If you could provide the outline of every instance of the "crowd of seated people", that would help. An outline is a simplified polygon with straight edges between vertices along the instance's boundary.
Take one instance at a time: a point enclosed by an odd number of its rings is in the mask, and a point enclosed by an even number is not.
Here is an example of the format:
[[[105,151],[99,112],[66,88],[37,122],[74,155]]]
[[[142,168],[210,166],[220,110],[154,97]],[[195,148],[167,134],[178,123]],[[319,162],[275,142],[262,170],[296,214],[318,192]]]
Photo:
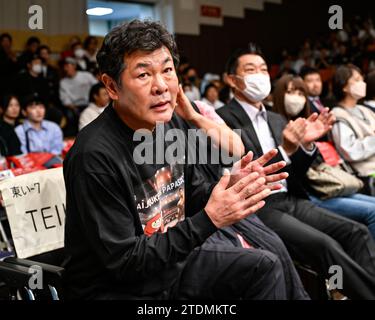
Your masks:
[[[360,26],[356,20],[346,24],[344,30],[330,34],[328,43],[307,40],[298,56],[284,52],[279,74],[275,79],[271,79],[267,62],[258,47],[252,44],[231,56],[222,76],[208,74],[200,79],[198,71],[184,59],[178,70],[179,80],[188,100],[196,102],[201,111],[208,107],[211,112],[200,112],[216,120],[227,129],[242,129],[245,135],[241,136],[245,152],[252,151],[257,159],[275,148],[279,149],[278,160],[285,161],[289,177],[281,181],[281,190],[274,190],[264,206],[256,213],[262,223],[278,235],[285,244],[292,258],[310,266],[327,279],[330,265],[338,264],[348,271],[344,275],[346,287],[342,293],[350,298],[375,299],[375,251],[375,183],[375,32],[369,19]],[[25,51],[19,57],[12,51],[12,36],[3,33],[0,37],[0,88],[1,92],[0,151],[3,156],[34,152],[46,152],[58,155],[62,152],[64,137],[74,137],[100,115],[111,102],[104,84],[99,79],[95,58],[98,44],[97,38],[89,37],[82,43],[79,38],[72,38],[67,50],[61,53],[59,68],[51,62],[49,48],[33,37],[28,40]],[[329,144],[339,157],[339,170],[358,179],[358,187],[339,194],[322,195],[314,189],[309,169],[319,172],[322,163],[328,166],[322,146]],[[321,70],[331,71],[327,78]],[[183,118],[184,112],[176,110]]]
[[[50,152],[58,154],[61,152],[61,146],[64,138],[74,138],[80,129],[96,118],[109,103],[109,99],[102,87],[98,82],[98,70],[96,60],[96,53],[98,49],[98,38],[89,35],[83,42],[77,37],[72,37],[67,47],[61,54],[52,54],[51,49],[36,37],[30,37],[26,42],[24,52],[16,53],[13,49],[13,39],[10,33],[2,33],[0,37],[0,94],[1,156],[11,156],[31,152]],[[26,127],[30,132],[30,149],[27,148],[25,135],[21,129]],[[27,112],[33,108],[36,109],[35,114],[39,121],[34,122],[35,117],[30,117],[35,111]],[[54,135],[49,137],[50,141],[45,139],[50,133],[53,129]],[[50,143],[54,143],[60,147],[51,147]]]

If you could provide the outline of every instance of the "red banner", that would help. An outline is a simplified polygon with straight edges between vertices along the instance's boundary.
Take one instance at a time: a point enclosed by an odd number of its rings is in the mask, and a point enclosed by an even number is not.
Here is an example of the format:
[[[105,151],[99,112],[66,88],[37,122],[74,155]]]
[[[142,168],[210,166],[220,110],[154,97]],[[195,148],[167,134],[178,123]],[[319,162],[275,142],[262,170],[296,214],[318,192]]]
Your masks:
[[[220,18],[222,17],[222,11],[221,7],[205,5],[202,5],[201,8],[201,16],[203,17]]]

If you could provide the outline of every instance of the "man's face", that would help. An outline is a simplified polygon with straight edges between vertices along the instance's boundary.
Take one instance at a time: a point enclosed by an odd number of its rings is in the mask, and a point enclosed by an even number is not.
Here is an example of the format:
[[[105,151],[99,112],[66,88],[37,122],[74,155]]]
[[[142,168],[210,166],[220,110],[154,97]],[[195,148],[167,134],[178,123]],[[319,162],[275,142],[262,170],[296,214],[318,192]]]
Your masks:
[[[50,61],[49,60],[49,51],[45,48],[41,50],[40,51],[40,57],[46,62]]]
[[[261,56],[254,54],[248,54],[241,56],[238,60],[238,66],[236,70],[235,75],[229,75],[228,80],[229,84],[236,89],[236,94],[243,100],[253,103],[247,97],[243,95],[241,91],[243,91],[246,87],[244,80],[244,77],[250,74],[260,74],[269,75],[268,70],[267,64]]]
[[[321,95],[322,91],[322,81],[320,76],[318,73],[317,73],[306,75],[304,81],[307,87],[308,93],[309,96],[313,97],[317,97]]]
[[[28,65],[30,71],[32,71],[35,67],[36,66],[40,65],[41,67],[42,63],[42,60],[38,58],[37,59],[33,59]]]
[[[36,123],[40,123],[43,121],[45,114],[45,106],[42,104],[36,104],[27,106],[25,112],[25,117],[31,122]]]
[[[75,65],[70,63],[66,63],[64,66],[64,71],[67,77],[74,77],[74,76],[76,73],[76,67]]]
[[[137,51],[125,58],[126,67],[121,76],[121,87],[117,87],[115,96],[110,91],[110,95],[113,100],[117,100],[114,106],[121,110],[125,123],[134,130],[145,128],[151,130],[155,127],[156,122],[170,122],[176,104],[177,94],[179,89],[178,84],[178,80],[171,54],[165,46],[150,53],[147,52]]]

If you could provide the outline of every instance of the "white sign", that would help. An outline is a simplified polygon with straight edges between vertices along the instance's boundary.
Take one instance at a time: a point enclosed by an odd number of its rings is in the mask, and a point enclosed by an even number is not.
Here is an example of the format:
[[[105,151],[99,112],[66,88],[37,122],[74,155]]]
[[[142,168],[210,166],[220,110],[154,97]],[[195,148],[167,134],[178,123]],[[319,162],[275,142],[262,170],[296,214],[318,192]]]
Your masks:
[[[25,258],[64,247],[65,204],[66,194],[62,168],[53,169],[36,172],[20,176],[0,182],[0,189],[11,230],[16,251],[18,258]]]

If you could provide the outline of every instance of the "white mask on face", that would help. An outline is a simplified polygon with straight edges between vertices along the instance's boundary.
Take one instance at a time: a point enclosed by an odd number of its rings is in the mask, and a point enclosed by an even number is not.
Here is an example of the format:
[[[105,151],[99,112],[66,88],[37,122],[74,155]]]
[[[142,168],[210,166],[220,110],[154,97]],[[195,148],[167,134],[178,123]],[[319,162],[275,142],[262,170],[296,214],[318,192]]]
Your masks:
[[[263,100],[270,94],[271,88],[271,84],[269,75],[264,74],[260,73],[250,74],[242,78],[246,86],[246,88],[242,92],[248,99],[255,102],[259,102]]]
[[[74,52],[75,57],[79,59],[83,58],[85,54],[85,50],[80,48],[78,50],[77,48]]]
[[[40,74],[42,71],[42,65],[40,64],[34,64],[32,67],[32,71],[37,74]]]
[[[365,97],[366,95],[366,90],[367,86],[365,82],[363,81],[358,81],[356,82],[350,86],[350,93],[354,99],[359,100]]]
[[[303,109],[306,103],[306,98],[303,96],[298,95],[294,94],[290,94],[286,93],[284,97],[284,100],[285,110],[288,115],[292,117],[297,116]]]

